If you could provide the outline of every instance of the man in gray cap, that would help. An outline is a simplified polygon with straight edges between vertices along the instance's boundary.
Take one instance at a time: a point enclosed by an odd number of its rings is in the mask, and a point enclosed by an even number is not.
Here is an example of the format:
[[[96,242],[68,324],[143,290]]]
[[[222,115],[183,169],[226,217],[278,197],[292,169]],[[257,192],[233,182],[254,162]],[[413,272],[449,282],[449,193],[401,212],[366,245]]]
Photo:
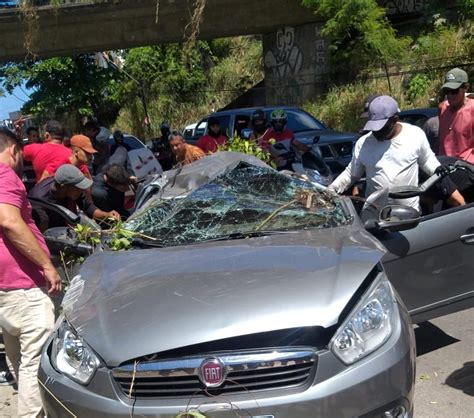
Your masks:
[[[443,95],[446,95],[446,100],[441,104],[439,120],[439,147],[440,155],[445,155],[462,159],[474,165],[474,100],[470,99],[466,94],[469,88],[468,77],[466,72],[458,68],[454,68],[448,72],[445,78],[445,82],[441,89]]]
[[[405,123],[400,123],[398,115],[400,110],[396,101],[391,96],[378,96],[370,102],[368,110],[368,120],[364,127],[368,133],[361,137],[356,143],[351,161],[347,168],[336,178],[329,188],[341,194],[365,174],[366,178],[366,197],[375,191],[396,186],[418,186],[418,170],[420,169],[429,175],[433,174],[440,164],[430,147],[425,134],[419,127]],[[398,203],[412,206],[419,210],[419,199],[416,197],[402,200]],[[465,203],[457,191],[460,205]]]
[[[70,164],[65,164],[58,168],[53,178],[49,177],[40,182],[29,192],[28,196],[39,199],[65,207],[76,213],[78,208],[85,212],[90,218],[103,219],[113,218],[120,219],[120,215],[115,211],[106,212],[96,207],[92,202],[90,197],[90,193],[86,194],[86,191],[92,186],[93,181],[85,176],[78,168]],[[59,226],[66,226],[66,220],[57,214],[52,212],[48,214],[48,224],[42,228],[49,228]]]

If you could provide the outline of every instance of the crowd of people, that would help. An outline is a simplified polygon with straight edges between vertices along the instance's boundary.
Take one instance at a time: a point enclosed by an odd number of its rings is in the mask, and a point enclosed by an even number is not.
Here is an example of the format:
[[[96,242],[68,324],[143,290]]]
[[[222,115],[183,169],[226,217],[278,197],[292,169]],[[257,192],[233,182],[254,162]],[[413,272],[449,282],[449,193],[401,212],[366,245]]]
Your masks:
[[[114,132],[112,146],[109,140],[110,132],[91,121],[83,126],[82,133],[66,138],[60,122],[51,120],[44,125],[42,139],[38,128],[28,128],[26,143],[6,129],[0,129],[0,262],[0,321],[6,353],[14,379],[18,382],[18,417],[38,417],[43,413],[36,376],[42,347],[52,331],[54,322],[54,309],[50,296],[61,290],[61,280],[52,262],[42,232],[46,228],[64,225],[64,219],[50,214],[47,219],[34,219],[28,197],[40,199],[63,206],[73,211],[82,210],[92,219],[123,219],[129,216],[131,208],[126,205],[125,194],[136,179],[130,171],[129,150],[120,131]],[[351,162],[329,187],[340,194],[348,189],[365,174],[366,180],[366,196],[379,189],[397,185],[418,185],[420,171],[429,175],[446,170],[445,164],[461,159],[474,164],[474,101],[466,97],[469,86],[467,74],[462,69],[452,69],[447,75],[442,91],[446,98],[439,107],[439,137],[436,142],[440,157],[436,156],[422,129],[400,121],[398,103],[391,96],[373,96],[368,101],[364,134],[356,143]],[[218,119],[211,117],[208,121],[208,134],[199,139],[196,146],[187,144],[181,132],[171,130],[167,124],[162,124],[162,138],[154,144],[164,156],[172,156],[171,161],[161,160],[167,169],[177,165],[186,165],[220,149],[229,139],[223,133]],[[256,110],[251,119],[253,131],[249,137],[263,148],[272,151],[273,142],[288,142],[304,150],[305,146],[297,141],[292,131],[287,128],[288,117],[284,110],[275,109],[267,122],[264,110]],[[472,180],[451,177],[441,188],[450,205],[463,205],[466,201],[465,191],[472,188]],[[0,384],[10,382],[9,372],[5,369],[0,375]],[[401,202],[419,208],[418,198]],[[274,159],[279,162],[277,153]]]

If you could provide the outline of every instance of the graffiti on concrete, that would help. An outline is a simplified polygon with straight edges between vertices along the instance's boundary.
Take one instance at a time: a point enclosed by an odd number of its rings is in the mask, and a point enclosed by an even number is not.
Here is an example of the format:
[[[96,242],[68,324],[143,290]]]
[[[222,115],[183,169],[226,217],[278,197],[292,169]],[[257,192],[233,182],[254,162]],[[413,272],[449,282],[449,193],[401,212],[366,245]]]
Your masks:
[[[327,61],[326,42],[321,34],[321,29],[318,25],[315,28],[315,39],[316,37],[315,44],[315,82],[320,82],[323,80],[323,76],[327,71]]]
[[[381,2],[381,5],[387,9],[387,14],[392,15],[407,14],[414,13],[418,13],[422,11],[427,0],[386,0]]]
[[[301,70],[303,63],[303,54],[301,50],[295,42],[295,29],[287,27],[283,29],[278,30],[276,34],[276,48],[266,53],[264,60],[265,66],[271,73],[275,77],[285,77],[297,75]]]

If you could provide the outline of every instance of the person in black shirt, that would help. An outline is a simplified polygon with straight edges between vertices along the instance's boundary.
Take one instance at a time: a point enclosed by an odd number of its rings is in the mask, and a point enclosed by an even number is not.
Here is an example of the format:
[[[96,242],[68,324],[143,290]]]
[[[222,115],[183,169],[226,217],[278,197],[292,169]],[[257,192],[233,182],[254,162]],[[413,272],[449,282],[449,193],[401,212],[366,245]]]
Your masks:
[[[96,176],[92,187],[92,200],[97,207],[104,211],[115,211],[119,213],[122,218],[127,218],[130,214],[128,210],[126,210],[124,206],[125,192],[129,190],[130,181],[130,177],[128,173],[121,165],[115,164],[111,164],[106,169],[104,173]]]
[[[93,182],[89,179],[76,167],[70,164],[65,164],[58,168],[54,176],[48,177],[40,182],[29,192],[28,196],[65,207],[76,213],[78,208],[91,218],[100,219],[106,219],[111,218],[120,219],[120,214],[115,211],[104,211],[95,206],[86,195],[85,191],[91,187]],[[67,226],[64,218],[52,211],[48,211],[46,223],[43,218],[40,230],[61,226]]]

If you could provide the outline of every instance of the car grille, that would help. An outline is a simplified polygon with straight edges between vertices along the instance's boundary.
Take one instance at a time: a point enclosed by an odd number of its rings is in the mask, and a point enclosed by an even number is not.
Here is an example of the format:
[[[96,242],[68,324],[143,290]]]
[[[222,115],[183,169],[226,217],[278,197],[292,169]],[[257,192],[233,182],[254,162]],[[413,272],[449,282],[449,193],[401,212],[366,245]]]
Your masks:
[[[112,372],[114,378],[126,396],[137,398],[212,396],[231,393],[248,392],[295,387],[301,386],[308,382],[315,368],[316,356],[314,349],[294,350],[284,350],[263,351],[242,353],[216,353],[203,356],[173,360],[152,361],[144,363],[130,364],[116,368]],[[224,366],[227,373],[224,382],[218,387],[206,387],[199,377],[201,365],[208,358],[218,358]]]

